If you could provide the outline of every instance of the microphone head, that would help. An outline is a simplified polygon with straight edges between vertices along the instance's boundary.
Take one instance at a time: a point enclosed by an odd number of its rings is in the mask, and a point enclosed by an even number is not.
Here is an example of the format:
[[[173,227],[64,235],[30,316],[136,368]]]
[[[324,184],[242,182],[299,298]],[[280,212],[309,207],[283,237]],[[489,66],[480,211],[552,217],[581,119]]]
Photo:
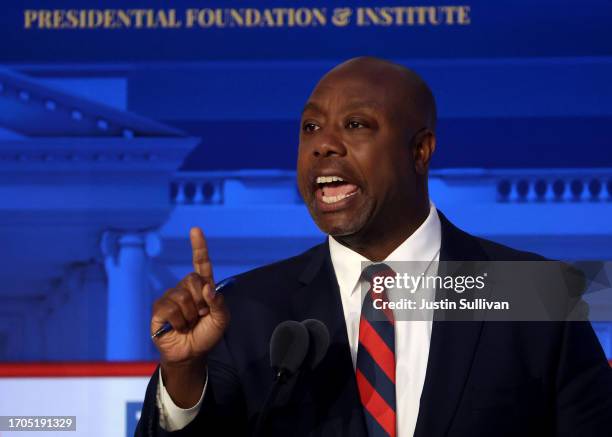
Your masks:
[[[314,369],[324,358],[328,350],[330,343],[330,335],[328,329],[324,323],[316,319],[307,319],[301,322],[306,328],[309,334],[309,347],[305,362],[311,369]]]
[[[307,328],[302,324],[296,321],[289,320],[281,323],[275,328],[272,334],[270,342],[270,359],[271,367],[277,372],[283,372],[286,376],[290,376],[296,373],[301,367],[308,352],[309,344],[309,334]]]

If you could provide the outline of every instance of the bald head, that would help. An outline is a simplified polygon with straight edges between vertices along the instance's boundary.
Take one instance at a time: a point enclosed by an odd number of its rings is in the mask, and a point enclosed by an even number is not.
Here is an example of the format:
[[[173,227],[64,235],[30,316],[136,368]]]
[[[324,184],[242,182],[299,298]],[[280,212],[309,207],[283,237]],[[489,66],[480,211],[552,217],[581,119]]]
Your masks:
[[[403,109],[403,113],[408,115],[407,123],[429,128],[431,131],[435,131],[437,116],[435,100],[430,88],[416,72],[406,67],[383,59],[372,57],[357,57],[344,62],[332,69],[321,79],[318,86],[344,78],[352,78],[356,80],[362,80],[381,88],[381,92],[388,94],[394,104]]]

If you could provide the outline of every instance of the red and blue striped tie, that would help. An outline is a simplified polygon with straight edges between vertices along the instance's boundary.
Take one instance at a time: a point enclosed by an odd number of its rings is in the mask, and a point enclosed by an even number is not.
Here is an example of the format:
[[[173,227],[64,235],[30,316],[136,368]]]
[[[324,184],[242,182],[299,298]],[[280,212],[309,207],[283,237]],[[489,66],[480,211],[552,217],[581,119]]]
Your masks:
[[[365,297],[362,307],[359,329],[359,341],[356,366],[356,375],[358,388],[365,415],[368,432],[370,437],[396,437],[397,432],[396,423],[396,404],[395,381],[396,371],[394,319],[392,311],[374,308],[373,301],[377,299],[389,300],[385,289],[380,293],[375,293],[372,285],[375,277],[395,276],[395,272],[388,266],[384,264],[377,264],[366,267],[361,275],[371,284]]]

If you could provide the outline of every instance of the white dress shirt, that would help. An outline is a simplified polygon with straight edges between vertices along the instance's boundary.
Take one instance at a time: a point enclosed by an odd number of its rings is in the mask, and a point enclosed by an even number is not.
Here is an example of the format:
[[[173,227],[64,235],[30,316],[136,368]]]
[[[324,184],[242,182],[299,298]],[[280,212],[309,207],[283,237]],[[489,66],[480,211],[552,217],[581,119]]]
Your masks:
[[[430,345],[432,321],[402,321],[396,316],[395,329],[396,384],[396,403],[397,437],[413,436],[418,415],[420,398],[424,383]],[[368,262],[366,258],[337,242],[334,238],[330,237],[329,242],[331,258],[339,287],[347,329],[348,339],[354,367],[356,363],[362,302],[361,284],[362,262]],[[384,262],[419,261],[438,261],[441,243],[441,225],[436,209],[432,202],[428,217],[414,233],[410,236],[386,258]]]
[[[207,382],[207,374],[206,380],[202,394],[198,402],[193,407],[186,409],[181,408],[176,405],[167,391],[163,383],[162,373],[160,368],[159,373],[159,381],[156,399],[159,412],[159,416],[160,426],[167,431],[174,431],[182,429],[195,419],[200,409],[203,398],[206,390]]]
[[[406,437],[413,436],[418,415],[420,399],[424,383],[431,337],[432,321],[406,321],[396,320],[395,327],[396,381],[396,410],[398,437]],[[359,333],[359,324],[362,303],[361,282],[362,262],[368,262],[366,258],[336,241],[333,237],[329,237],[329,246],[331,259],[339,287],[348,336],[349,345],[354,367],[356,363]],[[413,261],[438,262],[441,244],[441,225],[435,206],[431,202],[429,215],[419,228],[392,252],[385,260],[390,262]],[[176,406],[164,387],[160,371],[157,398],[157,402],[160,413],[160,423],[167,431],[174,431],[184,427],[193,420],[199,411],[204,393],[198,403],[190,409],[182,409]]]

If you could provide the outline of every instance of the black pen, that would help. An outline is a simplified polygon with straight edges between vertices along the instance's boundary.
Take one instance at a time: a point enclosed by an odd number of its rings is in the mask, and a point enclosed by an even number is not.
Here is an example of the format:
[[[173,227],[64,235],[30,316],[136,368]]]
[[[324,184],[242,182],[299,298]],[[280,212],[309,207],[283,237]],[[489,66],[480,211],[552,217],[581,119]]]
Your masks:
[[[152,339],[159,338],[174,329],[169,322],[165,322],[163,326],[156,331],[151,337]],[[215,286],[215,293],[218,293],[222,291],[222,289],[234,282],[234,277],[230,277],[225,279]]]

